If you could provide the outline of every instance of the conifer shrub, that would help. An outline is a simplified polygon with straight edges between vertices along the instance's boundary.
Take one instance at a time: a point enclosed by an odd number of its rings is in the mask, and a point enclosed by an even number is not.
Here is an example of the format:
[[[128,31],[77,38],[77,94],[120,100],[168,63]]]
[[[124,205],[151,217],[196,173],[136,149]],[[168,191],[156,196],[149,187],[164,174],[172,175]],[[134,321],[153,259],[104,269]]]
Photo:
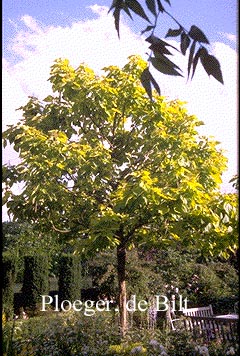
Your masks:
[[[41,254],[36,255],[26,256],[24,258],[24,271],[22,293],[23,293],[24,307],[28,307],[32,309],[36,309],[37,305],[41,302],[41,295],[46,295],[49,291],[49,271],[48,256]]]
[[[81,295],[81,261],[80,257],[75,255],[69,254],[64,254],[60,256],[59,267],[59,277],[58,281],[59,291],[59,301],[67,300],[72,301],[80,299]]]

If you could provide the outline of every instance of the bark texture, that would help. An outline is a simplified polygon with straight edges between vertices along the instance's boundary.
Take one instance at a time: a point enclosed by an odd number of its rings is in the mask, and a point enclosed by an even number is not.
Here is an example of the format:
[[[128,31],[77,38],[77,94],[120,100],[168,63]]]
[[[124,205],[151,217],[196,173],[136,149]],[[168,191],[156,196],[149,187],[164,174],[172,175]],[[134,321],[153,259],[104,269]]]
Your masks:
[[[126,304],[127,300],[126,287],[126,246],[122,244],[120,244],[117,248],[117,264],[118,274],[119,296],[119,301],[120,323],[120,327],[122,335],[124,336],[126,332],[127,328],[127,315]]]

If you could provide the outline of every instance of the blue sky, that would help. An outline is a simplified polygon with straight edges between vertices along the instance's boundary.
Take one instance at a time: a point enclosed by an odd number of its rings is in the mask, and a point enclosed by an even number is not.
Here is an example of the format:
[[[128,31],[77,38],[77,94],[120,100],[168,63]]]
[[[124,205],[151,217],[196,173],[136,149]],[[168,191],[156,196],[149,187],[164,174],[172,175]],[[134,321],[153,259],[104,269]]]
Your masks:
[[[64,26],[68,26],[77,21],[81,20],[92,19],[98,17],[91,10],[89,6],[96,3],[101,6],[110,6],[112,0],[98,0],[97,2],[86,0],[77,1],[75,0],[60,0],[56,1],[50,0],[40,0],[36,1],[30,0],[23,0],[19,1],[13,0],[3,0],[3,30],[4,56],[13,59],[7,45],[20,29],[21,27],[20,21],[22,16],[28,15],[34,18],[44,25]],[[171,0],[171,7],[163,0],[162,2],[167,10],[186,28],[190,28],[193,24],[201,28],[212,43],[220,40],[234,48],[236,44],[227,38],[226,34],[231,34],[236,35],[237,27],[237,2],[234,0],[202,0],[200,1],[186,0],[181,1],[177,0]],[[166,17],[159,17],[159,32],[163,37],[168,29],[167,24],[174,27],[174,22]],[[144,21],[136,17],[133,23],[129,18],[127,21],[131,26],[134,31],[141,31],[144,27]],[[165,22],[163,27],[161,22]],[[146,2],[141,1],[142,5]]]
[[[55,59],[60,57],[69,59],[71,64],[75,67],[84,62],[97,72],[101,72],[102,68],[109,65],[123,66],[127,61],[127,57],[133,54],[140,54],[146,60],[147,42],[139,34],[146,25],[146,22],[137,19],[133,22],[125,16],[120,25],[121,39],[118,39],[114,26],[112,14],[106,14],[111,1],[103,0],[95,0],[91,1],[81,0],[76,1],[70,0],[27,0],[4,0],[2,5],[3,13],[3,64],[2,79],[3,99],[2,126],[4,130],[8,124],[15,124],[21,117],[21,112],[15,110],[26,103],[29,95],[34,95],[41,99],[50,94],[51,88],[48,82],[50,67]],[[185,78],[168,76],[157,73],[153,73],[160,85],[162,94],[170,99],[178,98],[186,103],[189,112],[195,115],[206,124],[199,129],[200,134],[215,137],[220,143],[219,147],[223,149],[228,159],[228,169],[223,176],[222,191],[231,191],[232,187],[228,182],[237,171],[238,154],[237,150],[238,144],[237,130],[238,126],[238,99],[237,86],[238,82],[236,45],[237,41],[237,2],[232,0],[171,0],[172,6],[168,6],[166,1],[162,0],[167,10],[187,29],[193,24],[201,28],[211,43],[208,50],[220,61],[224,80],[224,86],[207,75],[200,64],[197,68],[196,73],[192,81],[187,83]],[[176,25],[165,16],[160,16],[156,33],[160,37],[164,37],[169,27],[176,29]],[[18,155],[9,147],[3,151],[3,162],[14,164],[18,162]],[[176,63],[186,72],[187,64],[185,57],[174,55]],[[171,44],[177,45],[173,38]]]

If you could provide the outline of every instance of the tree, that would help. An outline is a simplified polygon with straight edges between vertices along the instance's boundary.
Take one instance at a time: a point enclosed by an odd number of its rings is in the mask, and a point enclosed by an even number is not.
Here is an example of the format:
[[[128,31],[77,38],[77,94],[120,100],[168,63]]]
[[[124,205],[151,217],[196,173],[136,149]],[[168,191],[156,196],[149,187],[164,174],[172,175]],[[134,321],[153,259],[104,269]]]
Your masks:
[[[83,63],[76,69],[71,67],[68,60],[57,59],[51,68],[50,81],[55,95],[50,95],[41,102],[36,97],[31,97],[28,103],[20,108],[23,112],[23,118],[16,126],[11,125],[3,134],[4,144],[11,143],[21,158],[21,164],[3,168],[3,178],[5,185],[5,200],[8,208],[16,220],[26,219],[39,227],[42,231],[55,232],[71,244],[75,250],[93,252],[115,247],[117,251],[117,262],[121,329],[124,335],[127,325],[126,300],[126,252],[133,247],[154,245],[161,249],[170,244],[193,244],[198,248],[207,247],[207,251],[213,251],[220,244],[221,248],[220,252],[236,248],[237,239],[225,239],[222,244],[222,236],[228,227],[223,222],[219,225],[219,217],[214,210],[221,180],[221,173],[226,167],[226,159],[218,149],[216,141],[198,135],[196,127],[202,124],[195,116],[189,115],[183,103],[177,100],[169,102],[154,92],[151,102],[140,82],[141,74],[148,64],[138,56],[131,56],[127,64],[121,69],[115,66],[105,67],[105,75],[99,77]],[[15,182],[24,182],[23,192],[15,195],[11,188]],[[235,208],[229,200],[229,211],[234,215]],[[211,231],[213,235],[210,244],[208,240]]]
[[[150,44],[149,49],[148,60],[149,66],[142,71],[141,82],[149,97],[152,98],[152,88],[156,89],[160,95],[160,87],[149,70],[151,65],[158,71],[167,75],[182,76],[182,69],[169,59],[167,55],[172,55],[172,50],[179,51],[184,57],[188,52],[188,64],[187,68],[188,78],[193,78],[197,65],[200,61],[204,69],[209,76],[213,76],[216,80],[223,84],[223,77],[219,61],[210,53],[206,46],[210,44],[208,39],[201,29],[194,25],[192,25],[189,31],[174,17],[166,10],[165,6],[171,6],[170,0],[164,0],[164,2],[159,0],[146,0],[140,3],[136,0],[113,0],[109,10],[109,12],[113,10],[113,15],[115,22],[115,27],[120,38],[120,16],[123,11],[133,20],[132,14],[139,16],[143,20],[147,22],[147,26],[141,33],[142,35],[148,33],[148,36],[145,40]],[[164,14],[168,16],[175,22],[177,28],[169,28],[165,37],[179,38],[180,42],[180,50],[169,43],[158,37],[155,34],[158,22],[159,16]],[[146,13],[145,8],[148,10],[149,14]],[[150,20],[151,16],[154,19]]]

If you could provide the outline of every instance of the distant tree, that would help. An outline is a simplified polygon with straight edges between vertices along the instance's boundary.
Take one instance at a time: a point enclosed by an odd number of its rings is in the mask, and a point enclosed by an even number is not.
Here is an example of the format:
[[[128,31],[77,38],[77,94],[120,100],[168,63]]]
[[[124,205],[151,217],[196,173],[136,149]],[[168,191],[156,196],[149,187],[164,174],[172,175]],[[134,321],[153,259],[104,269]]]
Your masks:
[[[221,196],[219,190],[221,179],[221,174],[226,167],[226,159],[217,148],[217,142],[197,133],[196,127],[202,124],[195,116],[188,114],[184,104],[179,101],[168,102],[154,91],[152,102],[147,96],[140,82],[141,73],[148,65],[138,56],[132,56],[122,70],[114,65],[105,69],[105,76],[98,77],[87,65],[80,65],[76,70],[70,66],[68,60],[57,60],[51,69],[50,81],[55,95],[46,97],[43,102],[33,97],[22,108],[24,118],[16,125],[12,125],[3,133],[4,145],[9,142],[20,155],[21,164],[3,168],[3,180],[5,184],[5,201],[9,210],[17,221],[27,220],[37,225],[41,231],[50,231],[59,235],[77,251],[95,252],[116,246],[121,330],[124,334],[127,326],[126,299],[126,255],[128,250],[135,246],[156,246],[160,248],[174,244],[192,245],[209,253],[220,253],[235,249],[238,240],[233,230],[230,238],[224,238],[230,226],[225,224],[217,202]],[[225,214],[236,218],[236,205],[234,201],[228,200]],[[25,183],[22,193],[14,194],[11,188],[13,184],[20,181]]]
[[[152,97],[152,88],[155,88],[160,95],[160,87],[150,72],[150,64],[159,72],[167,75],[182,76],[182,69],[169,59],[168,55],[172,55],[172,50],[178,51],[185,56],[188,52],[188,68],[187,66],[188,79],[194,76],[197,65],[200,61],[204,69],[209,76],[213,76],[218,81],[223,84],[223,78],[219,61],[210,53],[206,46],[210,44],[208,39],[201,29],[194,25],[191,26],[190,30],[185,29],[181,23],[166,10],[165,6],[171,6],[170,0],[164,0],[164,2],[159,0],[147,0],[143,1],[131,0],[113,0],[109,12],[113,10],[113,15],[115,22],[115,27],[120,38],[120,15],[124,12],[133,20],[132,14],[139,16],[144,21],[148,24],[141,32],[142,35],[148,33],[146,40],[150,44],[149,48],[148,67],[143,70],[141,76],[141,83],[151,99]],[[165,37],[170,38],[180,39],[180,51],[174,46],[155,35],[158,22],[159,16],[165,14],[175,22],[176,28],[169,28]],[[146,13],[145,9],[149,11],[149,14]]]

